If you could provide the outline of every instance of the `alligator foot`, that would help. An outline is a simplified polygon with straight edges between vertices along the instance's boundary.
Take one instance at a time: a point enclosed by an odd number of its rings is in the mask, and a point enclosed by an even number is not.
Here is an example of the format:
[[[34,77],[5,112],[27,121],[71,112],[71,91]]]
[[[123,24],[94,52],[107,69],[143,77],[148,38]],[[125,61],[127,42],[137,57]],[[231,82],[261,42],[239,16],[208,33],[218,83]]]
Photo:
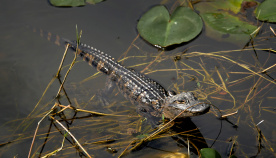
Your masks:
[[[111,80],[109,79],[111,78],[107,78],[105,88],[101,90],[98,91],[97,97],[100,101],[103,106],[107,106],[110,105],[111,101],[110,100],[110,93],[111,95],[113,91],[116,86],[116,84]]]

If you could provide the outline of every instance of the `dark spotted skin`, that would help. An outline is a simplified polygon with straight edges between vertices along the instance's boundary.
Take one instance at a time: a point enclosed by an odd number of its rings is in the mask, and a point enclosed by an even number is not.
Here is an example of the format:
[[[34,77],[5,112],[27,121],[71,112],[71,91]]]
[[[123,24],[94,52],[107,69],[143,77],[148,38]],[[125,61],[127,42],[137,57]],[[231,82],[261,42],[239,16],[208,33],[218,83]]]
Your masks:
[[[77,45],[77,42],[73,42],[65,40],[68,45],[81,57],[87,62],[98,70],[104,73],[109,76],[110,80],[116,83],[120,92],[135,105],[138,105],[137,109],[138,113],[148,118],[155,117],[159,117],[163,115],[168,118],[173,118],[181,112],[185,110],[183,114],[177,117],[181,118],[199,115],[208,112],[210,107],[209,104],[203,103],[198,101],[191,92],[184,92],[179,94],[175,94],[174,92],[167,91],[158,83],[144,75],[133,70],[127,68],[123,66],[117,62],[110,56],[96,49],[85,44],[81,44]]]
[[[85,44],[79,44],[77,52],[77,43],[73,42],[67,41],[71,48],[76,51],[78,55],[83,58],[83,60],[87,62],[98,70],[108,75],[111,80],[115,82],[118,87],[119,91],[135,105],[141,105],[142,111],[149,112],[156,116],[160,115],[159,110],[164,102],[164,100],[167,96],[167,92],[160,84],[149,78],[131,69],[126,68],[117,62],[110,56],[96,49]]]

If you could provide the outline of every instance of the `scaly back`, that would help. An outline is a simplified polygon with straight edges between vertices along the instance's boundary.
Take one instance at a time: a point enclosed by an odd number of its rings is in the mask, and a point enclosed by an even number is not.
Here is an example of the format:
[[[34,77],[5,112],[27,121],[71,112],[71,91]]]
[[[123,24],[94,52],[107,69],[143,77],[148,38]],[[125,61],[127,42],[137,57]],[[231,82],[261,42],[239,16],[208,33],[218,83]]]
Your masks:
[[[65,43],[69,44],[72,49],[76,51],[79,56],[80,56],[91,65],[98,69],[97,70],[102,72],[106,74],[110,77],[112,81],[115,81],[120,90],[125,97],[130,99],[132,103],[135,103],[151,105],[154,103],[155,107],[160,107],[162,102],[167,96],[167,92],[160,84],[149,78],[133,70],[127,68],[123,66],[117,62],[110,56],[96,49],[85,44],[80,43],[78,46],[76,42],[66,41]]]

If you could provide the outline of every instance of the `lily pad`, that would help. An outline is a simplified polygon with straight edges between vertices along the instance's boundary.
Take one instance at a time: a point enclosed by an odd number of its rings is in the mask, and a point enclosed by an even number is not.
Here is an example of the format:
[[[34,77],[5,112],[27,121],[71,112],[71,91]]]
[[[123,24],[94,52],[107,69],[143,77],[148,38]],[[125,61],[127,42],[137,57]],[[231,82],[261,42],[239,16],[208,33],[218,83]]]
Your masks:
[[[215,150],[211,148],[204,148],[200,150],[201,157],[204,158],[221,158],[221,155]]]
[[[195,13],[192,9],[185,7],[179,7],[173,12],[171,17],[168,11],[164,6],[156,6],[151,9],[142,16],[139,21],[137,27],[138,31],[143,38],[150,43],[154,45],[158,45],[164,47],[175,44],[180,44],[180,43],[189,41],[197,36],[201,32],[203,25],[202,21],[199,15]]]
[[[213,12],[221,11],[226,12],[233,12],[231,13],[236,14],[240,12],[243,2],[248,1],[253,1],[251,0],[226,0],[228,1],[222,0],[212,0],[214,1],[205,2],[201,2],[195,5],[196,9],[200,11],[200,13]]]
[[[219,13],[206,13],[202,14],[202,16],[204,20],[210,27],[214,28],[214,29],[226,34],[226,33],[231,34],[251,34],[255,29],[256,31],[257,27],[248,23],[248,22],[241,21],[239,18],[226,13],[222,13],[218,12]]]
[[[258,6],[255,12],[255,16],[256,16],[258,20],[272,22],[276,22],[276,0],[266,0]]]
[[[243,19],[246,19],[241,14],[237,14],[242,8],[242,4],[246,1],[240,0],[230,0],[228,1],[222,1],[225,2],[220,1],[208,2],[198,3],[200,4],[196,5],[196,9],[200,10],[200,14],[202,17],[205,23],[206,27],[206,35],[210,37],[219,41],[224,41],[232,43],[239,45],[244,45],[248,42],[250,38],[250,34],[254,32],[257,28],[257,26],[253,25]]]
[[[83,6],[85,5],[85,1],[83,0],[50,0],[50,2],[53,6],[64,7],[70,7]]]

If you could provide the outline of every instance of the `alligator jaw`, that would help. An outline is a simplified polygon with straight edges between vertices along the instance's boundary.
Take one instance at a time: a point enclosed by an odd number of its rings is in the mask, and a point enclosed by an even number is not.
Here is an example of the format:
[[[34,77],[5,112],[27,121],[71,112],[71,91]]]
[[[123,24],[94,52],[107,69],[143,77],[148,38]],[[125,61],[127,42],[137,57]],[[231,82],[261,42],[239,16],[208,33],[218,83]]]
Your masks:
[[[206,103],[198,101],[197,99],[192,92],[184,92],[179,94],[167,97],[165,103],[163,107],[163,113],[166,118],[170,118],[171,119],[177,116],[179,117],[177,118],[182,118],[200,115],[204,114],[208,112],[210,108],[210,105]],[[178,115],[182,112],[184,112],[180,115]]]

